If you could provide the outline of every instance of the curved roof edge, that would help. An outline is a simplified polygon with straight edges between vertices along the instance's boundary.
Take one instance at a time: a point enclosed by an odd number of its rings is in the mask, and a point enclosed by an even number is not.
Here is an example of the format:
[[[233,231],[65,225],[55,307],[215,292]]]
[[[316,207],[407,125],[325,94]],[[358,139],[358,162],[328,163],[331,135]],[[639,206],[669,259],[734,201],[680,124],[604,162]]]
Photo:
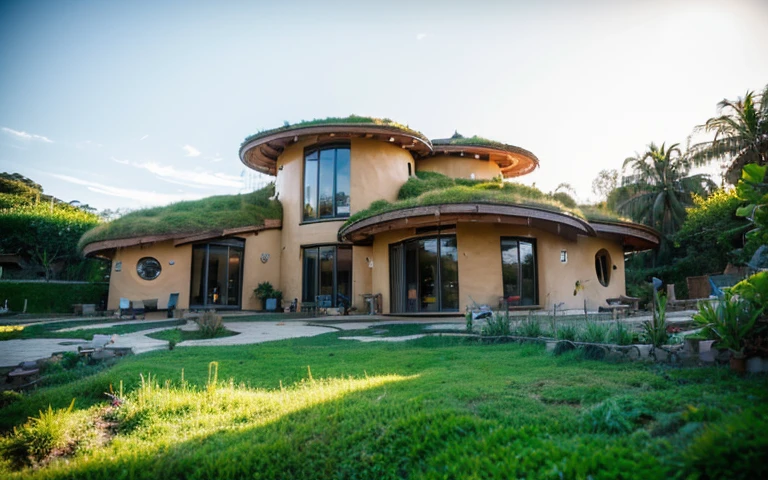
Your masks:
[[[433,156],[442,153],[446,155],[473,155],[477,158],[482,158],[495,161],[500,168],[505,179],[524,175],[531,172],[540,166],[539,159],[531,152],[523,148],[475,136],[467,138],[462,136],[457,132],[452,137],[444,139],[432,139],[433,151]]]
[[[459,220],[467,222],[510,224],[529,226],[547,231],[575,241],[577,235],[596,236],[596,232],[587,221],[569,214],[529,206],[476,203],[460,203],[412,207],[386,212],[359,220],[342,227],[339,232],[339,238],[344,241],[350,241],[354,243],[369,243],[373,236],[384,231],[415,227],[430,226],[453,223]]]
[[[613,222],[601,220],[599,221],[589,221],[599,236],[603,236],[617,238],[621,240],[625,247],[632,247],[629,249],[640,251],[654,249],[660,245],[662,236],[660,232],[650,227],[640,224],[624,222]]]
[[[174,246],[178,246],[195,242],[208,240],[242,234],[262,231],[272,229],[279,229],[283,226],[281,220],[266,219],[264,225],[256,226],[250,226],[193,233],[188,232],[157,235],[149,235],[98,241],[85,245],[82,250],[83,256],[106,256],[106,253],[111,250],[172,240],[174,241]]]
[[[396,145],[411,152],[415,156],[424,156],[432,153],[432,145],[429,139],[419,132],[392,122],[388,123],[361,122],[356,123],[331,123],[299,124],[266,131],[247,138],[239,150],[239,155],[241,162],[250,168],[271,175],[276,175],[276,160],[286,147],[306,137],[315,136],[317,142],[340,140],[352,138],[368,138]]]

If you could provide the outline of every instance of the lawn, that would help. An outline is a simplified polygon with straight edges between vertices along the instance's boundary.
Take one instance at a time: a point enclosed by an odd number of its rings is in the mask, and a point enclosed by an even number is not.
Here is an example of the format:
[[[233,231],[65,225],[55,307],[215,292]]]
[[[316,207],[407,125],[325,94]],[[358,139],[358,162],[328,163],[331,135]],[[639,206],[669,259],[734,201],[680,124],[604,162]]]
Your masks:
[[[109,369],[62,386],[45,388],[0,409],[0,428],[20,427],[3,441],[4,477],[55,478],[613,478],[766,478],[768,376],[738,377],[723,368],[674,368],[628,363],[616,364],[582,359],[576,351],[557,357],[547,354],[542,346],[507,343],[488,344],[457,337],[429,337],[402,343],[362,343],[338,340],[350,332],[336,332],[314,337],[247,346],[191,348],[153,352],[125,359]],[[40,467],[19,469],[10,462],[19,457],[18,438],[36,439],[47,430],[64,429],[58,449],[72,456],[47,463],[43,454]],[[122,388],[125,404],[113,409],[102,392]],[[25,427],[18,426],[50,405],[55,409]],[[67,408],[75,397],[72,413],[55,410]]]
[[[180,319],[147,323],[141,321],[108,327],[91,328],[68,331],[60,331],[65,329],[83,326],[92,326],[103,321],[81,321],[46,323],[33,324],[22,327],[18,326],[10,326],[0,327],[0,340],[43,338],[66,338],[92,340],[94,334],[109,335],[121,335],[150,329],[171,327],[185,324],[186,320]],[[115,319],[109,319],[108,322],[115,322]]]

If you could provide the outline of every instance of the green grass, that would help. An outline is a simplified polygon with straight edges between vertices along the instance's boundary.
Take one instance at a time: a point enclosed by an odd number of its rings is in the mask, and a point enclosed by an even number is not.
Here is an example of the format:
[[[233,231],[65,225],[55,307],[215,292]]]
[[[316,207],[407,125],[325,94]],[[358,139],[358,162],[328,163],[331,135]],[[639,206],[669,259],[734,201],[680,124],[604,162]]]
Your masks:
[[[72,456],[38,469],[4,473],[7,478],[602,478],[683,478],[707,473],[704,469],[718,457],[733,470],[718,478],[759,478],[766,464],[754,460],[764,453],[765,435],[755,435],[768,426],[765,413],[768,396],[767,376],[739,378],[724,368],[674,369],[630,363],[616,364],[584,360],[572,353],[550,357],[541,345],[485,344],[454,337],[428,337],[404,343],[362,343],[337,340],[337,332],[315,337],[247,346],[194,348],[152,352],[123,360],[110,369],[68,384],[39,390],[0,410],[0,426],[7,431],[48,408],[65,409],[75,397],[75,414],[90,418],[96,430],[99,417],[115,423],[114,437],[105,446],[83,439]],[[115,410],[105,410],[105,392],[122,384],[126,404]],[[739,440],[736,451],[724,439],[729,431]],[[748,427],[734,421],[749,414]],[[74,430],[66,433],[71,443],[79,437]]]
[[[99,241],[148,235],[179,234],[190,234],[238,227],[263,225],[265,219],[282,219],[282,207],[278,200],[269,200],[274,194],[274,183],[248,194],[213,196],[199,200],[178,202],[167,206],[144,209],[132,212],[108,223],[100,225],[86,232],[77,244],[80,249],[91,243]]]
[[[95,334],[111,335],[115,334],[119,335],[157,328],[177,326],[185,324],[186,320],[171,320],[163,322],[157,322],[147,323],[139,321],[133,323],[108,327],[82,329],[70,331],[60,331],[62,329],[88,325],[93,325],[95,321],[56,322],[58,323],[37,324],[26,326],[21,330],[13,329],[4,332],[0,330],[0,340],[43,338],[66,338],[92,340]]]
[[[478,203],[508,205],[521,205],[571,215],[586,220],[592,219],[605,221],[626,222],[626,220],[608,211],[588,208],[583,209],[565,206],[552,194],[547,194],[534,187],[512,182],[507,182],[480,180],[454,179],[435,172],[417,172],[416,176],[410,178],[400,189],[397,201],[393,202],[382,200],[375,201],[366,209],[354,214],[345,222],[345,226],[366,218],[392,211],[422,206],[439,205],[455,203]]]
[[[329,117],[321,119],[305,120],[292,124],[285,122],[284,126],[272,129],[264,130],[249,136],[242,142],[241,147],[254,140],[266,136],[283,131],[288,131],[300,128],[321,125],[342,125],[347,124],[368,125],[395,128],[416,136],[429,143],[429,139],[421,133],[404,125],[387,118],[380,118],[352,115],[345,117]]]
[[[222,338],[237,335],[240,333],[228,330],[225,328],[221,329],[212,337],[205,336],[200,330],[189,331],[176,328],[153,333],[147,335],[148,337],[160,340],[171,341],[178,343],[189,340],[199,340],[213,338]]]

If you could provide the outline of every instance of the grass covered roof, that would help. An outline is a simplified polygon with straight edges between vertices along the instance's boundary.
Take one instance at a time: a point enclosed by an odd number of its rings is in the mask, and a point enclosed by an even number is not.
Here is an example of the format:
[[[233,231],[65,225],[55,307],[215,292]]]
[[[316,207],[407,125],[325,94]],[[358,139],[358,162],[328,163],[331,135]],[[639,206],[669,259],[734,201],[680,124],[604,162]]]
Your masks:
[[[245,138],[241,145],[241,149],[250,142],[257,139],[281,132],[294,130],[307,127],[318,126],[347,125],[367,125],[392,128],[400,130],[412,135],[420,138],[429,144],[429,139],[421,133],[405,125],[396,122],[387,118],[379,118],[354,115],[355,114],[344,117],[329,117],[321,119],[305,120],[292,124],[287,122],[281,127],[260,131]]]
[[[173,234],[186,235],[242,227],[263,225],[266,219],[282,219],[282,208],[279,202],[270,198],[274,196],[274,185],[270,184],[262,189],[246,194],[214,196],[199,200],[178,202],[167,206],[144,209],[132,212],[112,221],[98,226],[88,231],[81,238],[77,246],[82,250],[87,245],[95,242],[146,236],[152,236]]]
[[[527,206],[571,215],[586,220],[622,222],[628,221],[610,211],[590,208],[571,208],[558,201],[553,195],[545,193],[536,188],[517,183],[482,180],[456,179],[434,172],[421,171],[407,181],[401,188],[396,202],[389,202],[382,200],[373,202],[367,209],[357,212],[348,219],[344,226],[387,212],[420,206],[465,203],[478,203]]]

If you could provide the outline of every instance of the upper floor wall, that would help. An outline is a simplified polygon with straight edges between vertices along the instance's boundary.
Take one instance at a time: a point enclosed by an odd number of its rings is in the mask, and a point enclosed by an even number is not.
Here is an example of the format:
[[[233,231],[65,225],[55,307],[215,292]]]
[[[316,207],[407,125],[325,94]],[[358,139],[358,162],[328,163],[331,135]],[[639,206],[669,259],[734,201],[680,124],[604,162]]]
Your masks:
[[[489,180],[495,178],[502,177],[502,171],[498,164],[492,161],[477,159],[471,156],[459,157],[444,155],[435,155],[429,157],[423,158],[416,161],[417,170],[440,173],[452,178],[479,179]]]

